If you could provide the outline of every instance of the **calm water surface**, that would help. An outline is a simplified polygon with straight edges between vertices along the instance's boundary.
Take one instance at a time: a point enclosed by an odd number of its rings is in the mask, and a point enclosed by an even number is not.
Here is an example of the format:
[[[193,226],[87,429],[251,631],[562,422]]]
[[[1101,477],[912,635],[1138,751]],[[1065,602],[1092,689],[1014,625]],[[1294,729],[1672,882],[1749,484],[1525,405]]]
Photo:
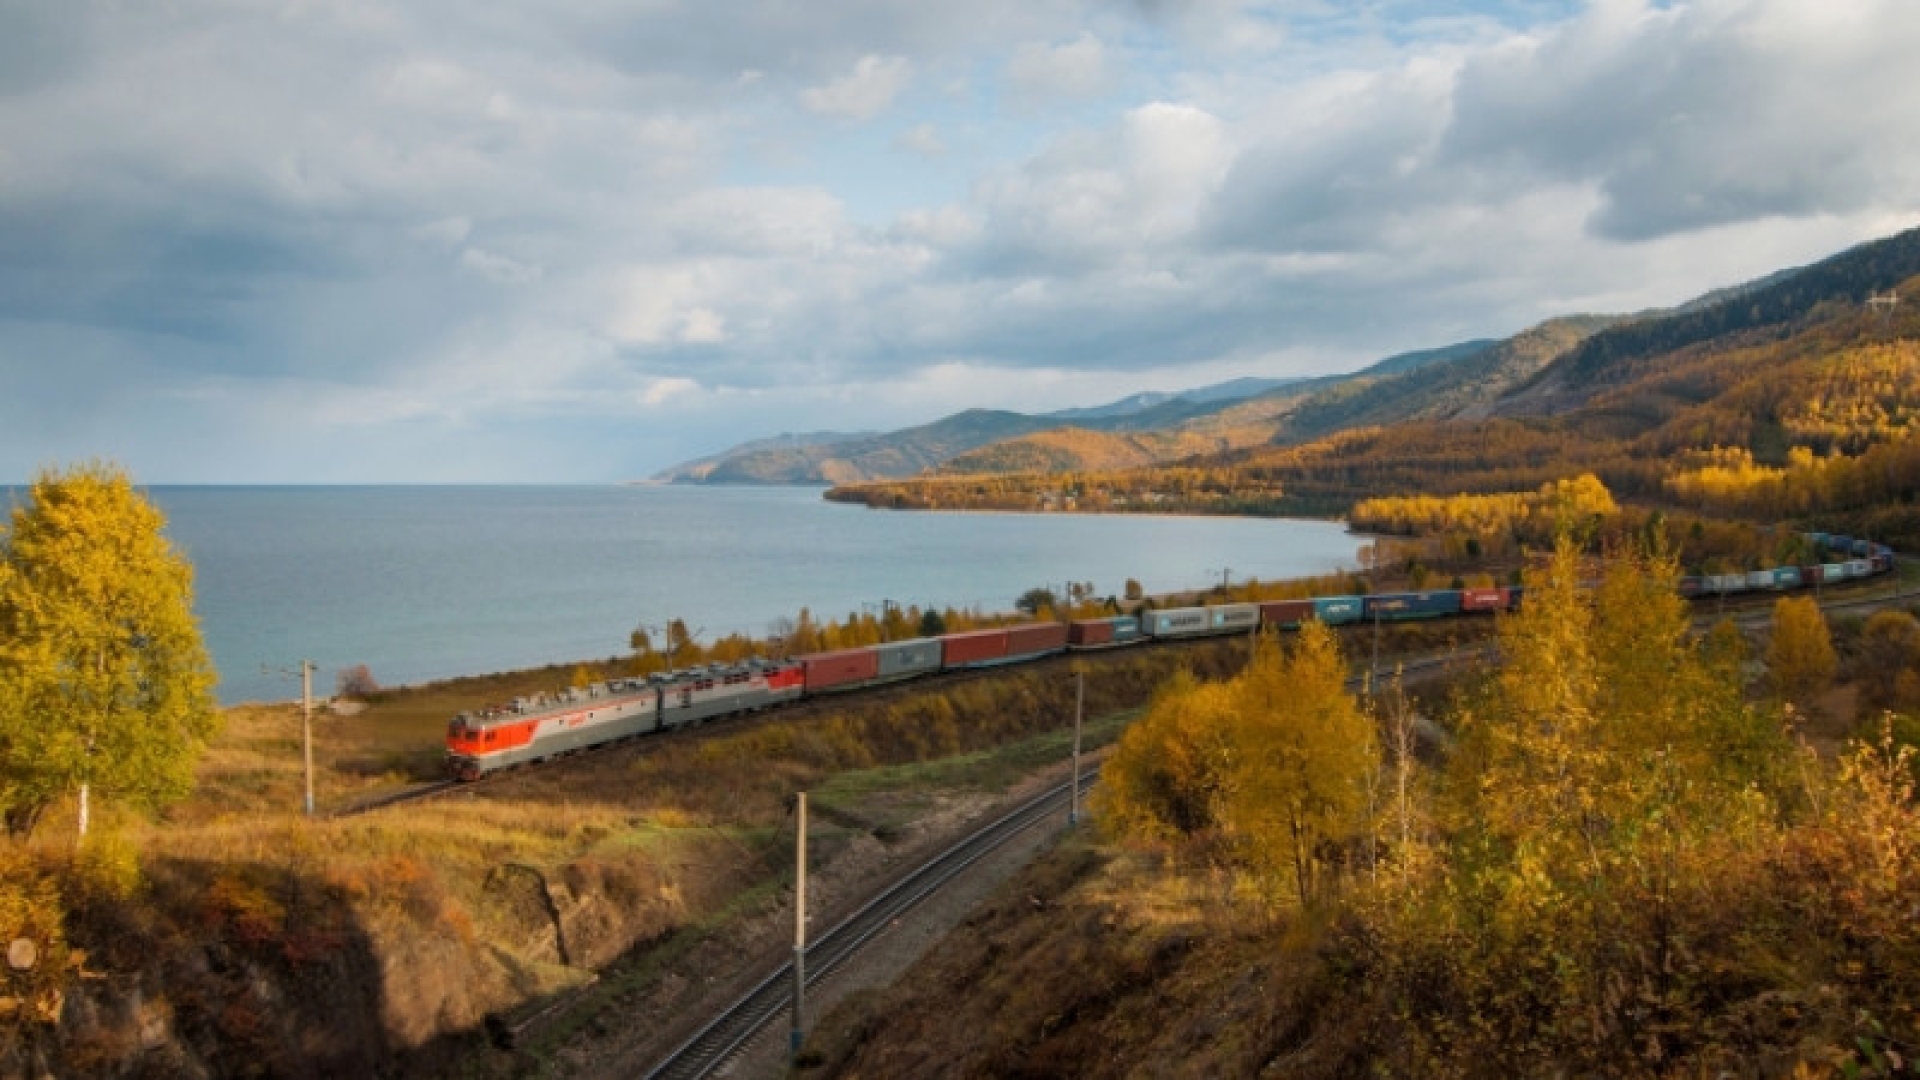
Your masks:
[[[149,492],[169,516],[169,534],[196,564],[197,612],[218,670],[223,702],[298,697],[297,680],[260,671],[312,659],[318,666],[316,693],[331,692],[334,671],[364,662],[384,685],[620,655],[634,626],[682,617],[705,643],[735,630],[758,635],[804,606],[822,618],[892,603],[1007,610],[1028,587],[1091,580],[1101,595],[1118,594],[1130,576],[1155,593],[1216,583],[1223,568],[1237,581],[1318,574],[1354,565],[1359,541],[1335,523],[1221,518],[880,512],[825,502],[816,488],[575,487],[156,487]]]

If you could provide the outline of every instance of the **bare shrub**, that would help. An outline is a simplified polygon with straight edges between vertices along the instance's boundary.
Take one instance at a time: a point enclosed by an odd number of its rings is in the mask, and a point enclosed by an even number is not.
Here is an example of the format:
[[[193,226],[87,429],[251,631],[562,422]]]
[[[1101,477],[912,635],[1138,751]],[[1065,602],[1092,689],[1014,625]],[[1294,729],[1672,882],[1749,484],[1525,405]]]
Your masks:
[[[382,689],[366,664],[360,664],[347,668],[340,669],[336,676],[336,696],[352,698],[365,698],[378,693]]]

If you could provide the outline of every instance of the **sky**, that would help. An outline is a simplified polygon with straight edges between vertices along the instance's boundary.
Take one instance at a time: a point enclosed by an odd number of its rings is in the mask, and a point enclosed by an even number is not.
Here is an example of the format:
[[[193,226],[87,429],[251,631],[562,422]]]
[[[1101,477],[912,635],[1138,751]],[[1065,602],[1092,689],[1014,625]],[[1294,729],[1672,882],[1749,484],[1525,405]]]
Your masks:
[[[1555,315],[1667,306],[1920,223],[1920,5],[1908,0],[1358,0],[553,0],[522,4],[442,0],[0,0],[0,483],[92,457],[120,462],[142,483],[621,482],[776,432],[894,430],[972,407],[1046,411],[1234,379],[1345,372],[1398,352],[1511,334]]]

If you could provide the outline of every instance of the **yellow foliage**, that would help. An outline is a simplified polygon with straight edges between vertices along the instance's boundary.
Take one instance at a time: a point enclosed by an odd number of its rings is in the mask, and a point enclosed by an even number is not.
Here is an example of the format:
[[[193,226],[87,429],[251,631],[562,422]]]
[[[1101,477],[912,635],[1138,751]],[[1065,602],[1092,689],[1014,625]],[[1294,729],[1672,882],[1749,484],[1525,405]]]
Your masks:
[[[1242,858],[1271,881],[1289,882],[1303,904],[1325,891],[1340,843],[1367,832],[1366,785],[1379,771],[1379,752],[1373,723],[1345,689],[1346,669],[1334,631],[1310,619],[1285,650],[1266,640],[1248,669],[1229,685],[1233,703],[1229,730],[1233,751],[1221,817]]]
[[[1105,766],[1097,803],[1101,817],[1117,835],[1158,842],[1189,840],[1203,844],[1217,832],[1236,859],[1266,885],[1288,887],[1304,902],[1326,891],[1343,842],[1366,831],[1366,783],[1378,772],[1378,748],[1372,724],[1345,689],[1345,668],[1334,633],[1315,621],[1302,628],[1289,650],[1263,639],[1249,667],[1227,683],[1204,683],[1179,675],[1159,691],[1146,717],[1128,730]]]
[[[1783,699],[1803,704],[1830,684],[1838,668],[1838,661],[1824,615],[1813,596],[1782,597],[1774,603],[1772,631],[1766,657],[1771,683]]]
[[[1519,542],[1547,543],[1561,529],[1582,527],[1591,521],[1613,516],[1619,509],[1609,490],[1591,473],[1543,484],[1537,491],[1437,497],[1425,495],[1367,499],[1355,504],[1348,517],[1355,530],[1401,535],[1437,536],[1451,539],[1458,551],[1448,550],[1455,556],[1469,553],[1469,545],[1480,553],[1508,552]]]
[[[1226,684],[1200,682],[1183,670],[1157,692],[1145,716],[1126,731],[1102,771],[1102,782],[1094,797],[1097,816],[1119,835],[1161,842],[1206,833],[1217,827],[1219,803],[1232,760],[1231,719],[1236,703]]]

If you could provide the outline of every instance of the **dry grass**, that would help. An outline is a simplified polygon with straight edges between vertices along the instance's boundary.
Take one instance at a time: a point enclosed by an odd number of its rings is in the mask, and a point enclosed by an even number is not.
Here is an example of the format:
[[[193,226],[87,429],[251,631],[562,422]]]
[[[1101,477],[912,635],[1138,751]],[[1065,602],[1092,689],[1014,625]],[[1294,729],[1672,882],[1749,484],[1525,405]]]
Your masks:
[[[354,715],[315,711],[313,741],[318,819],[304,816],[300,709],[290,704],[237,706],[199,767],[197,791],[154,821],[136,821],[105,798],[95,799],[96,849],[111,841],[146,871],[144,887],[117,896],[69,894],[68,908],[118,982],[164,986],[180,1029],[210,1040],[203,1054],[292,1052],[264,1000],[235,1001],[261,987],[360,1019],[360,1044],[412,1048],[567,987],[641,941],[663,941],[712,917],[748,918],[784,878],[785,797],[795,789],[820,790],[845,819],[819,821],[817,857],[828,860],[908,821],[933,791],[989,791],[1066,752],[1073,684],[1066,659],[947,682],[903,687],[644,741],[634,748],[568,760],[424,802],[346,818],[326,817],[328,810],[438,774],[443,726],[452,713],[565,681],[570,670],[473,679],[378,695]],[[1088,665],[1089,748],[1100,745],[1176,664],[1214,675],[1238,666],[1244,642],[1106,654]],[[168,958],[217,954],[246,967],[247,978],[181,986]],[[74,822],[68,806],[49,813],[33,845],[51,863],[72,857]],[[243,1035],[221,1017],[252,1024]],[[85,1043],[105,1047],[105,1029]]]

